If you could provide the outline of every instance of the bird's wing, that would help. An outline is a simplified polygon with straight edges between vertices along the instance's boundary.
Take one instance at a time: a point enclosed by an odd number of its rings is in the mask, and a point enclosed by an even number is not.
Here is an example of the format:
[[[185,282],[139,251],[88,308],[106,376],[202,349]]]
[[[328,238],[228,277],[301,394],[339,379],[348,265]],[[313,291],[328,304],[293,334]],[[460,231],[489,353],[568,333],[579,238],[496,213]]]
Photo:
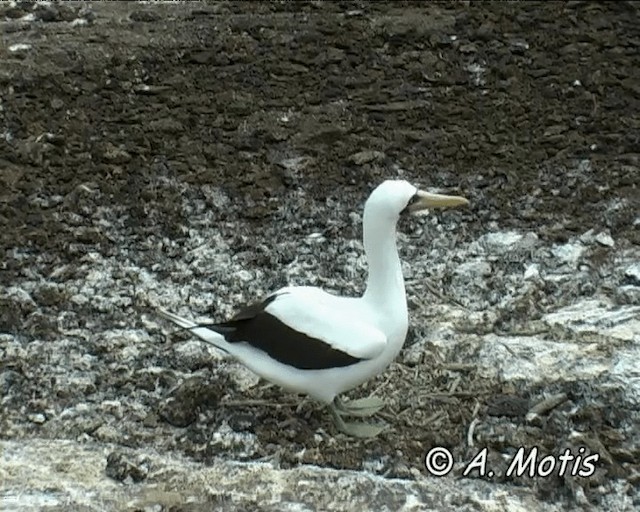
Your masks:
[[[323,342],[334,349],[360,359],[372,359],[376,357],[383,351],[387,344],[386,335],[375,326],[361,318],[361,310],[353,306],[354,303],[318,290],[310,293],[308,288],[290,288],[278,293],[275,299],[266,306],[265,311],[277,318],[292,329],[296,331]]]
[[[233,354],[233,344],[245,343],[268,354],[272,358],[284,364],[301,369],[313,370],[348,366],[361,361],[377,357],[387,345],[387,338],[383,332],[362,318],[362,311],[354,302],[327,294],[316,289],[302,287],[283,289],[271,295],[261,303],[251,305],[238,312],[230,321],[211,325],[200,325],[223,335]]]

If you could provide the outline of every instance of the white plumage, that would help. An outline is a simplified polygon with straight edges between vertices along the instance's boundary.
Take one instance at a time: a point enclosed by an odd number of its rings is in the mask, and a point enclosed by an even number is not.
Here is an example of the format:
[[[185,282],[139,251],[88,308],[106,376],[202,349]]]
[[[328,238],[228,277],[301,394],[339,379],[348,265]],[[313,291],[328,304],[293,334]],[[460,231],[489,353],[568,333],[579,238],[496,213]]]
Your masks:
[[[314,287],[286,287],[272,294],[262,302],[242,310],[230,321],[204,326],[165,311],[158,311],[162,316],[235,357],[258,375],[289,390],[305,394],[329,405],[339,429],[351,435],[366,437],[377,434],[382,428],[362,423],[347,423],[342,420],[342,415],[367,416],[381,409],[382,402],[374,400],[352,401],[349,407],[340,401],[339,395],[381,373],[396,357],[404,342],[408,326],[408,317],[404,282],[396,244],[396,225],[401,213],[415,213],[430,207],[448,207],[467,204],[467,200],[461,197],[436,195],[421,191],[405,181],[386,181],[376,188],[366,202],[363,219],[364,246],[370,268],[365,293],[359,298],[339,297]]]

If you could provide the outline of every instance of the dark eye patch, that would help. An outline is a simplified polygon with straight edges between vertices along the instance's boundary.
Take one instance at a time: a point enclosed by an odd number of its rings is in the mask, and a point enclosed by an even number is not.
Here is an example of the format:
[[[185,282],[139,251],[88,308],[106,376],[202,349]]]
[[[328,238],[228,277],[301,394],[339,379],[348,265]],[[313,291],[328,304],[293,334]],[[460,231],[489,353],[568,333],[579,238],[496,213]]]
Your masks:
[[[410,199],[404,209],[401,211],[401,215],[403,215],[409,212],[411,206],[418,202],[420,198],[419,197],[417,193],[415,193]]]

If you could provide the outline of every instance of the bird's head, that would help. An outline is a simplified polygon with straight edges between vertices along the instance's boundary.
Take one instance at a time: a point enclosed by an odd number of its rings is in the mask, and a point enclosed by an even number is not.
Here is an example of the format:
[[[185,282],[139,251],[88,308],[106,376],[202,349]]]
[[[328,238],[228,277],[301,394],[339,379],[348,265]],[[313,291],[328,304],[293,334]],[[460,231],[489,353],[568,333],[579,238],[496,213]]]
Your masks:
[[[387,218],[397,221],[401,215],[410,214],[419,214],[431,208],[449,208],[468,204],[468,200],[462,197],[437,194],[423,191],[404,180],[387,180],[381,184],[372,192],[365,205],[365,211],[375,211]]]

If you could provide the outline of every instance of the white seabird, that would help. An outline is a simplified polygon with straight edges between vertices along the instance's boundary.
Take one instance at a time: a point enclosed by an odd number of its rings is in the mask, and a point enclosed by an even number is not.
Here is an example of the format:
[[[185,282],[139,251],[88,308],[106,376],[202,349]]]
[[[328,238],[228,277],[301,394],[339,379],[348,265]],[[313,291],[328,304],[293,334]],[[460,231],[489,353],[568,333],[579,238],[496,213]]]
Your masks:
[[[396,225],[401,215],[418,213],[429,208],[468,205],[466,198],[427,193],[404,181],[388,180],[378,186],[366,201],[363,219],[363,238],[369,269],[366,289],[362,297],[339,297],[315,287],[285,287],[266,297],[263,301],[244,308],[228,321],[212,324],[199,324],[166,311],[158,310],[160,315],[236,358],[259,376],[288,390],[305,394],[328,405],[338,429],[347,434],[358,437],[376,436],[384,427],[367,423],[345,422],[341,416],[369,416],[382,409],[383,401],[373,398],[341,402],[339,395],[365,382],[385,370],[401,350],[408,330],[408,315],[404,281],[396,243]]]

